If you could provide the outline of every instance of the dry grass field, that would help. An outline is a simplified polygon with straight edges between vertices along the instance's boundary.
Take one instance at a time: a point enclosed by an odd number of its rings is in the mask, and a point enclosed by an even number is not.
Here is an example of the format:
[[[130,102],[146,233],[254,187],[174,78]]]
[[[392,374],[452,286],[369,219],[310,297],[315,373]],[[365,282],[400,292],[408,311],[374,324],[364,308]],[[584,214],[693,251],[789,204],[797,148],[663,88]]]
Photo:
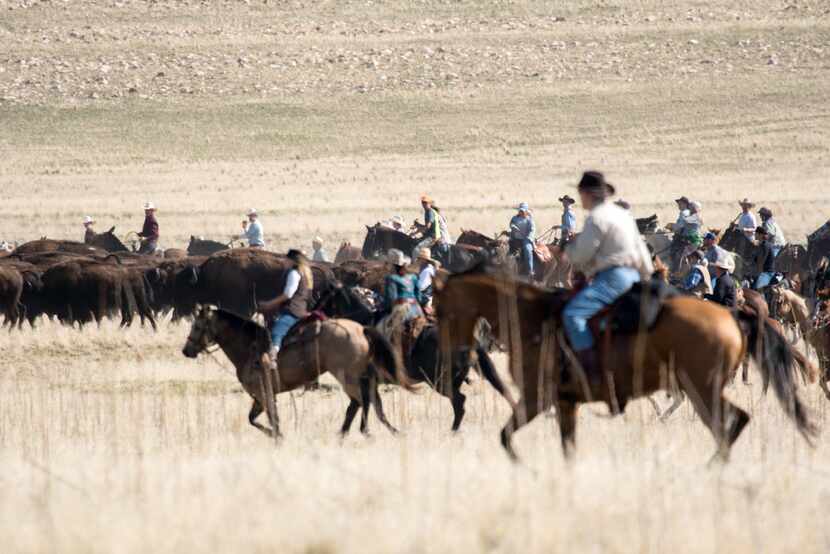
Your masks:
[[[81,238],[84,214],[122,235],[141,226],[141,204],[150,198],[158,205],[163,247],[182,247],[191,234],[226,240],[239,229],[246,207],[259,208],[271,250],[308,245],[314,233],[324,236],[331,252],[340,240],[361,241],[363,226],[397,213],[414,219],[421,192],[434,195],[456,233],[463,227],[493,233],[505,227],[515,204],[528,200],[545,228],[557,222],[557,198],[589,167],[604,169],[637,214],[674,218],[672,199],[682,193],[701,201],[708,226],[723,227],[738,214],[736,201],[747,195],[772,208],[790,240],[798,241],[830,217],[830,7],[825,0],[477,2],[463,0],[262,2],[0,0],[0,239]],[[540,419],[516,436],[526,465],[513,468],[496,441],[507,412],[504,402],[479,381],[469,386],[468,416],[458,437],[449,434],[450,403],[427,390],[415,395],[388,390],[387,411],[406,434],[394,439],[372,417],[373,438],[335,436],[347,402],[339,391],[297,393],[278,400],[287,438],[277,449],[246,423],[248,405],[222,355],[193,362],[180,355],[188,326],[163,323],[158,332],[105,325],[80,332],[52,324],[0,335],[0,530],[5,552],[714,552],[827,552],[830,548],[830,442],[824,437],[810,450],[759,385],[735,385],[729,392],[754,418],[725,468],[706,468],[715,444],[687,405],[667,423],[659,423],[646,402],[633,403],[623,418],[607,419],[598,405],[580,413],[579,453],[571,464],[563,462],[554,419]],[[817,390],[803,391],[821,424],[827,424],[828,404]]]

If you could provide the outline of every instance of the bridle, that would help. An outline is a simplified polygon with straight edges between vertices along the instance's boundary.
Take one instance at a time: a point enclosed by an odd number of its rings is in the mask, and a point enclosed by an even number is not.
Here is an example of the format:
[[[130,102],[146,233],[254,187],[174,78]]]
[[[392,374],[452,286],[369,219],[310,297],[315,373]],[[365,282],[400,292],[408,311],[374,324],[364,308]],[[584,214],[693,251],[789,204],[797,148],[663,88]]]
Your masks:
[[[200,328],[199,338],[194,340],[194,334],[192,329],[186,340],[186,346],[191,347],[195,347],[197,354],[204,352],[211,353],[210,347],[216,343],[215,334],[211,327],[212,317],[203,313],[198,315],[194,322],[194,327],[199,324]]]

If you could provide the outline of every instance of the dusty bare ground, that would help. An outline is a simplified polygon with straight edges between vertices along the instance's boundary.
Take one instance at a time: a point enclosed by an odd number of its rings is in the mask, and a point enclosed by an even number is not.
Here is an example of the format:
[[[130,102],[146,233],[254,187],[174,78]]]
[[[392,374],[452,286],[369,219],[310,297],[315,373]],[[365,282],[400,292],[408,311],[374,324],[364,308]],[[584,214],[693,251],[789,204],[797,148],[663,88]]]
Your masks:
[[[237,232],[246,207],[259,208],[271,248],[306,245],[317,232],[330,242],[362,239],[362,225],[396,213],[417,217],[417,196],[428,191],[439,201],[454,231],[467,226],[491,233],[503,228],[518,201],[530,201],[543,227],[557,222],[556,198],[589,166],[604,169],[639,214],[673,218],[671,199],[682,193],[702,201],[708,226],[722,227],[737,214],[736,200],[747,195],[773,208],[789,239],[798,241],[830,216],[827,177],[830,166],[830,8],[825,1],[519,2],[0,2],[0,240],[82,236],[81,218],[88,214],[122,234],[141,226],[141,203],[151,198],[159,207],[164,246],[182,246],[191,233],[224,239]],[[373,440],[335,438],[346,402],[339,393],[309,393],[280,400],[288,440],[277,450],[246,424],[247,401],[217,361],[190,362],[179,355],[187,328],[163,325],[158,333],[105,327],[78,332],[45,324],[39,330],[0,335],[0,529],[9,551],[386,551],[827,551],[830,541],[823,516],[830,505],[830,473],[826,438],[812,451],[799,440],[775,403],[756,387],[736,386],[731,393],[755,417],[727,469],[706,469],[714,444],[688,407],[666,424],[657,423],[647,404],[634,404],[624,418],[607,420],[586,409],[580,421],[580,454],[571,466],[562,461],[553,419],[536,422],[516,438],[528,467],[510,467],[495,440],[506,413],[504,403],[477,382],[470,388],[469,416],[459,437],[449,435],[449,403],[429,392],[414,396],[389,391],[388,410],[407,435],[393,440],[378,427]],[[827,404],[814,390],[804,391],[820,422],[826,422]]]

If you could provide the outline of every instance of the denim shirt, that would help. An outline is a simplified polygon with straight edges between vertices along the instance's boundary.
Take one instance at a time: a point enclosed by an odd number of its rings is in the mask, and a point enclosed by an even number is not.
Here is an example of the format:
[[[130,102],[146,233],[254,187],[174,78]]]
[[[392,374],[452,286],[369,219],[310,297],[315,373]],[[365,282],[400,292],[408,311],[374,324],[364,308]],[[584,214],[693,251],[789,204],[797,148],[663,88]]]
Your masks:
[[[576,232],[576,219],[575,215],[572,210],[569,208],[564,210],[562,215],[561,222],[561,226],[562,234],[565,235],[569,233],[574,235]]]
[[[385,295],[387,307],[391,309],[399,300],[414,300],[421,303],[423,299],[418,284],[418,276],[411,274],[407,274],[403,276],[396,274],[389,274],[385,280]]]
[[[532,242],[535,240],[535,234],[536,230],[535,223],[532,216],[522,217],[524,216],[516,215],[510,219],[510,236],[514,239],[528,240]]]

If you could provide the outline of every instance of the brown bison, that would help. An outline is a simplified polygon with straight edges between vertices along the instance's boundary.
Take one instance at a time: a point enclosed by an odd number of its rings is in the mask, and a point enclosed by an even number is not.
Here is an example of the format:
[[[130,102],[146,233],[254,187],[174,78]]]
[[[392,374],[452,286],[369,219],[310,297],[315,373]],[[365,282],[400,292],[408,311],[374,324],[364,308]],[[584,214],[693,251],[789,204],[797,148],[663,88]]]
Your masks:
[[[15,249],[12,255],[19,254],[31,254],[49,252],[66,252],[94,256],[106,256],[108,252],[106,250],[75,241],[47,239],[41,239],[22,244]]]
[[[197,302],[211,304],[245,317],[250,317],[255,313],[257,302],[271,299],[281,294],[284,287],[285,277],[292,264],[286,257],[259,249],[241,248],[217,253],[211,256],[198,268],[194,267],[184,274],[183,278],[192,289],[192,296]],[[327,264],[311,264],[314,276],[313,301],[336,279]]]
[[[11,267],[6,267],[0,266],[0,313],[3,313],[5,317],[4,325],[9,324],[12,328],[23,319],[21,299],[23,288],[23,280],[22,276],[18,270]]]

